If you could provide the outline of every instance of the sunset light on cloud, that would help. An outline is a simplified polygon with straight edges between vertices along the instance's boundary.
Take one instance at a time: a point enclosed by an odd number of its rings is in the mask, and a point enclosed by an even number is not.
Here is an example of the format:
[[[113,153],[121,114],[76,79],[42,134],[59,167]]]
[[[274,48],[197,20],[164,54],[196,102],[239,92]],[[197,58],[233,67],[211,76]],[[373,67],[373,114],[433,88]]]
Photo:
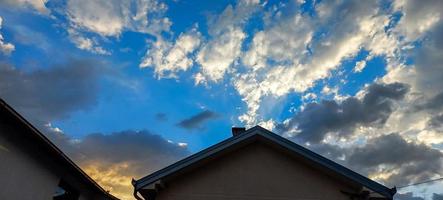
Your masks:
[[[122,199],[133,199],[131,178],[140,178],[229,137],[231,126],[251,127],[260,125],[347,167],[390,187],[400,186],[443,177],[443,0],[370,0],[366,1],[316,0],[281,1],[249,0],[227,1],[147,0],[44,0],[0,0],[0,96],[39,129],[106,190]],[[412,187],[398,188],[398,199],[439,199],[443,193],[443,181]]]

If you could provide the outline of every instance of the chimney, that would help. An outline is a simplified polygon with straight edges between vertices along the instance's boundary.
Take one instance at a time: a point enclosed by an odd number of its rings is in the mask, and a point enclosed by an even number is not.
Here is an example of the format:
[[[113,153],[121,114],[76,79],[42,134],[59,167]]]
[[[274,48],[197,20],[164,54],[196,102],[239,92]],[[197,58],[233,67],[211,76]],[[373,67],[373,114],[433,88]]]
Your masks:
[[[232,134],[234,137],[239,135],[246,131],[246,128],[244,127],[232,127]]]

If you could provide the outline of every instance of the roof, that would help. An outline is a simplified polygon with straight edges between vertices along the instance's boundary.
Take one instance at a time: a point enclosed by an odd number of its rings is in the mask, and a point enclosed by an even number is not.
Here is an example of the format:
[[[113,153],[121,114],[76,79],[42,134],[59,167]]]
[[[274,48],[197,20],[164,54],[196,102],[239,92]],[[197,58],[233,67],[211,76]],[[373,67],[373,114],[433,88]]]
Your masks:
[[[54,144],[43,134],[29,122],[16,111],[1,98],[0,99],[0,113],[5,116],[9,117],[15,120],[22,125],[27,131],[29,137],[32,137],[33,143],[38,144],[44,147],[44,150],[50,152],[54,158],[60,161],[66,168],[71,170],[75,172],[75,175],[79,177],[88,184],[89,184],[97,190],[102,193],[107,197],[114,200],[118,200],[119,199],[110,194],[99,185],[80,168]]]
[[[395,188],[390,189],[372,180],[349,169],[312,151],[309,150],[285,138],[259,126],[255,126],[236,136],[227,139],[210,147],[188,157],[160,170],[138,180],[133,180],[132,184],[133,184],[135,191],[137,191],[164,178],[171,176],[189,167],[196,165],[206,159],[214,156],[221,152],[229,149],[238,144],[242,143],[255,137],[259,137],[286,149],[291,153],[301,156],[353,182],[361,185],[371,190],[391,199],[396,192]]]

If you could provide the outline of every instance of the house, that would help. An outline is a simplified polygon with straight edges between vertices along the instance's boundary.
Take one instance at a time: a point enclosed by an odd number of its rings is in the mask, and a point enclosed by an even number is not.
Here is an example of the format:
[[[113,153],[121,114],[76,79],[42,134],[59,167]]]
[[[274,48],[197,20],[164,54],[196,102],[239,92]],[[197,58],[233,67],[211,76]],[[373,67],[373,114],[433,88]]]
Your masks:
[[[0,199],[9,200],[15,199],[26,200],[46,200],[50,199],[61,200],[87,199],[108,200],[113,200],[117,199],[102,188],[84,172],[59,149],[52,143],[40,132],[21,116],[12,108],[2,100],[0,98]]]
[[[242,128],[233,128],[233,136],[223,141],[160,170],[138,180],[133,180],[134,194],[135,199],[156,200],[205,200],[209,199],[214,200],[266,200],[306,200],[385,199],[393,199],[396,189],[390,189],[357,173],[259,126],[246,130]]]

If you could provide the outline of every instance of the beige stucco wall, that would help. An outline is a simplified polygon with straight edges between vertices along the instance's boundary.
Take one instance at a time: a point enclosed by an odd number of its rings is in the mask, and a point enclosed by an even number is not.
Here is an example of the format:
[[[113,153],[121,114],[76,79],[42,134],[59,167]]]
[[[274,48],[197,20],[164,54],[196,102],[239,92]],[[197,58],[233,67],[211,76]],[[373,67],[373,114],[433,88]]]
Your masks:
[[[304,163],[281,152],[262,144],[251,144],[242,149],[228,154],[221,158],[208,163],[197,169],[173,179],[172,181],[166,182],[166,188],[158,193],[156,200],[205,200],[209,199],[214,200],[247,200],[252,199],[256,200],[265,199],[281,200],[285,199],[298,200],[314,200],[323,199],[327,200],[350,199],[339,191],[341,190],[352,191],[356,192],[358,189],[350,186],[315,169]]]
[[[53,173],[47,169],[33,158],[21,150],[16,146],[4,138],[1,132],[0,133],[0,199],[21,199],[25,200],[38,199],[52,199],[52,195],[54,194],[56,187],[60,179]],[[0,129],[0,131],[5,131],[4,129]]]
[[[96,199],[105,199],[104,195],[90,185],[80,180],[78,176],[59,164],[51,157],[40,151],[39,146],[35,146],[33,141],[25,136],[31,132],[21,132],[23,129],[15,125],[2,116],[0,116],[0,200],[48,200],[52,199],[58,185],[62,178],[80,192],[79,200]]]

